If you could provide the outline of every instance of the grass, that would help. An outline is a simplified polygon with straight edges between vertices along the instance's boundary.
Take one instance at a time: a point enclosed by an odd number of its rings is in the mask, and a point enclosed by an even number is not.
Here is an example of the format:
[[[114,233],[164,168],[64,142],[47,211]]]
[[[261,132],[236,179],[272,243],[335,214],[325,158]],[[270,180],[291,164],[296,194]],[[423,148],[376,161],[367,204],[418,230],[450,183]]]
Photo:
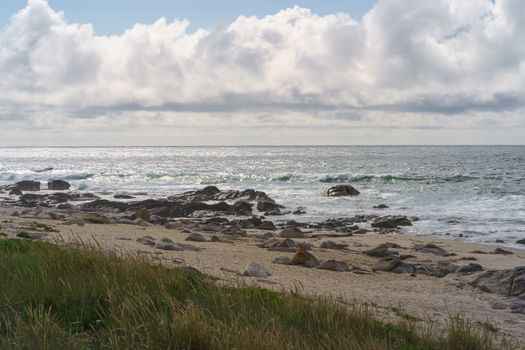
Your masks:
[[[13,240],[0,240],[0,349],[256,349],[396,349],[405,350],[428,349],[488,350],[497,349],[516,349],[515,345],[496,341],[493,332],[459,318],[450,320],[444,332],[402,316],[397,323],[389,323],[376,319],[372,308],[357,304],[344,305],[328,298],[310,298],[297,293],[276,292],[236,282],[219,281],[188,268],[170,268],[142,256],[103,252],[91,247],[61,246],[35,241]]]

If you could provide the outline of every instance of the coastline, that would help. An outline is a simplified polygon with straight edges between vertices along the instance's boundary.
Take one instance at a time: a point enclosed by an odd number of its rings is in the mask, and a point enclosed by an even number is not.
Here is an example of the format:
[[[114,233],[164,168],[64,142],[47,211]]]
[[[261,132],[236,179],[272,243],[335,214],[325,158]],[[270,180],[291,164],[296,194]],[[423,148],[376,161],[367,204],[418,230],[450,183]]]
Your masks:
[[[470,283],[486,271],[511,269],[525,265],[525,250],[505,248],[510,254],[490,254],[499,246],[439,239],[433,236],[421,236],[398,233],[373,233],[346,235],[331,230],[303,229],[303,238],[292,238],[296,243],[310,245],[308,251],[321,261],[334,260],[347,263],[351,271],[342,272],[273,263],[273,259],[284,256],[292,258],[297,249],[270,250],[259,246],[270,236],[279,237],[280,230],[245,229],[246,236],[224,233],[210,225],[198,223],[199,219],[171,219],[172,225],[156,225],[140,219],[126,224],[113,222],[97,224],[79,221],[80,225],[72,223],[70,219],[95,214],[97,210],[85,212],[68,209],[44,208],[37,207],[30,209],[5,205],[0,206],[0,221],[7,238],[15,238],[19,232],[38,223],[57,231],[44,233],[37,230],[35,238],[58,243],[76,241],[98,245],[104,249],[138,253],[157,257],[175,266],[190,266],[204,273],[224,279],[242,278],[270,289],[299,290],[307,294],[336,297],[342,301],[355,301],[373,305],[385,311],[385,318],[399,308],[418,318],[443,321],[451,316],[460,315],[473,322],[493,324],[501,334],[525,342],[525,300],[487,292],[480,288],[473,287]],[[465,274],[449,273],[443,278],[421,273],[395,273],[391,271],[371,271],[383,258],[368,256],[366,252],[383,243],[393,243],[395,252],[399,256],[408,256],[402,260],[411,266],[433,266],[437,269],[443,263],[464,266],[474,263],[481,265],[484,270]],[[136,241],[148,235],[157,243],[167,238],[174,244],[188,244],[199,249],[167,250]],[[242,277],[245,267],[252,263],[260,264],[272,274],[266,278]],[[447,252],[446,256],[426,251],[417,251],[413,248],[419,244],[434,244]],[[325,240],[333,241],[346,249],[329,249],[320,247]],[[186,241],[187,237],[195,232],[205,238],[206,242]],[[50,210],[57,214],[56,220],[48,219]],[[523,302],[523,309],[512,308]],[[313,237],[319,233],[326,237]],[[219,238],[212,242],[212,235]]]

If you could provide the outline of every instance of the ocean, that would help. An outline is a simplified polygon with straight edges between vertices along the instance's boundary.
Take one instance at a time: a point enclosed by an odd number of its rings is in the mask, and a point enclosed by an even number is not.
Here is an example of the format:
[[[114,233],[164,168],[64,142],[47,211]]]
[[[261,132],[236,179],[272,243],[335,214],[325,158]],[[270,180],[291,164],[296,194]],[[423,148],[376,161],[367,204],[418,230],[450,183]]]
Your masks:
[[[412,234],[439,235],[468,241],[489,242],[504,240],[509,246],[518,239],[525,238],[525,146],[328,146],[262,147],[100,147],[78,148],[0,148],[0,186],[23,180],[37,180],[64,179],[72,184],[73,190],[91,192],[110,200],[116,193],[136,193],[138,199],[163,197],[184,191],[214,185],[222,189],[254,189],[264,191],[279,203],[291,208],[304,207],[307,214],[272,217],[274,221],[293,219],[297,221],[318,221],[361,214],[399,215],[416,216],[421,219],[406,231]],[[362,192],[358,197],[331,198],[323,196],[323,191],[338,183],[349,183]],[[389,209],[372,209],[377,204],[387,204]]]

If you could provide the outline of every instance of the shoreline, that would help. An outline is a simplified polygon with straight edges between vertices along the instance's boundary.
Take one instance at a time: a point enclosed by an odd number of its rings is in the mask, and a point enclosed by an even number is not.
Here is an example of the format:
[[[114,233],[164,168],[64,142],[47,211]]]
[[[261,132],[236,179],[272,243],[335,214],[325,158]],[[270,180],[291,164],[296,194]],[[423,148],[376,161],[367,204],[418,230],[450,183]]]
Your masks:
[[[513,269],[525,265],[525,251],[506,247],[501,254],[492,254],[500,245],[461,242],[429,236],[389,233],[347,234],[324,229],[298,228],[303,233],[289,239],[299,246],[303,246],[321,262],[332,260],[345,263],[350,269],[344,272],[273,263],[275,259],[281,257],[293,258],[298,247],[270,248],[260,247],[270,239],[284,241],[281,229],[265,230],[245,228],[246,235],[225,232],[216,224],[201,224],[198,219],[179,218],[170,220],[171,225],[155,225],[139,218],[130,223],[90,223],[86,220],[74,222],[71,218],[108,215],[108,211],[46,208],[23,208],[0,205],[0,221],[7,238],[16,238],[21,230],[36,235],[30,238],[56,242],[80,240],[98,245],[104,249],[138,253],[157,257],[174,265],[192,266],[200,271],[223,279],[242,278],[270,289],[300,290],[307,294],[335,297],[342,301],[354,301],[374,305],[391,314],[398,307],[419,318],[443,321],[453,315],[462,315],[473,322],[492,324],[501,334],[525,342],[525,294],[518,297],[509,297],[485,291],[482,286],[474,287],[470,283],[489,271]],[[379,265],[391,262],[388,256],[370,256],[366,253],[384,242],[393,245],[387,251],[394,252],[393,259],[403,258],[399,264],[417,267],[418,271],[372,271]],[[246,266],[252,263],[258,264],[272,274],[266,278],[242,276]],[[446,276],[436,277],[452,266],[461,267],[479,263],[483,270],[463,274],[447,271]],[[432,244],[446,252],[431,249],[415,250],[415,246]],[[340,248],[320,248],[326,240],[334,241]],[[205,242],[187,241],[187,236],[197,233]],[[145,244],[144,237],[153,238],[153,245]],[[45,229],[30,230],[36,223]],[[49,211],[58,214],[53,221],[49,216]],[[48,227],[59,232],[44,232]],[[19,216],[12,216],[13,211],[19,211]],[[172,250],[171,245],[182,249]],[[314,237],[320,234],[326,237]]]

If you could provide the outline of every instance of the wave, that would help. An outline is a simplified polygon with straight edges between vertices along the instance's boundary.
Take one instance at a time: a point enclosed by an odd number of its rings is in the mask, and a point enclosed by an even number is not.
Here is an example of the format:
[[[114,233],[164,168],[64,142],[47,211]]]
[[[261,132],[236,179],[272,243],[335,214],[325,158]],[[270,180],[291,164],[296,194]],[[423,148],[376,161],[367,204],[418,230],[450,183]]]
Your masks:
[[[323,183],[361,182],[381,181],[386,183],[389,182],[422,182],[431,183],[454,182],[463,182],[483,179],[483,177],[476,177],[464,175],[457,175],[441,177],[437,176],[419,176],[397,175],[363,175],[359,176],[345,175],[327,175],[318,180]]]
[[[95,176],[95,174],[87,173],[83,173],[85,174],[75,174],[64,177],[64,180],[85,180],[91,178]]]

